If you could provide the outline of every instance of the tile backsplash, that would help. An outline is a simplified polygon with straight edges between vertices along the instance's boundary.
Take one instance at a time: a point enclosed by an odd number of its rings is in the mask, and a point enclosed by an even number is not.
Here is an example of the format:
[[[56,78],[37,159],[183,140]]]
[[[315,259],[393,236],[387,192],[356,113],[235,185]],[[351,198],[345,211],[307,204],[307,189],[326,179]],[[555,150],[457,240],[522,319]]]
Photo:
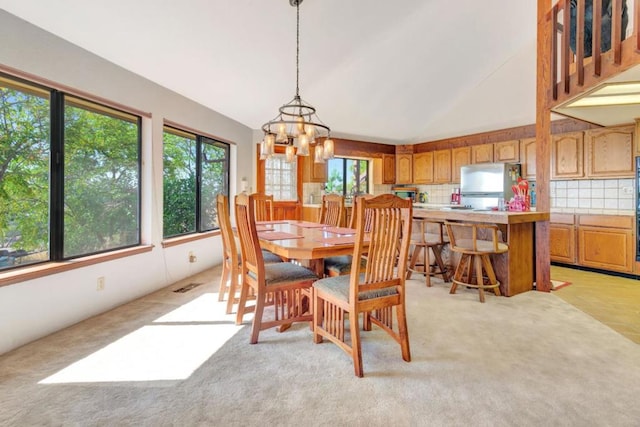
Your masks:
[[[633,178],[623,179],[583,180],[561,181],[550,181],[550,194],[552,211],[570,213],[615,214],[634,214],[635,194],[635,183]]]

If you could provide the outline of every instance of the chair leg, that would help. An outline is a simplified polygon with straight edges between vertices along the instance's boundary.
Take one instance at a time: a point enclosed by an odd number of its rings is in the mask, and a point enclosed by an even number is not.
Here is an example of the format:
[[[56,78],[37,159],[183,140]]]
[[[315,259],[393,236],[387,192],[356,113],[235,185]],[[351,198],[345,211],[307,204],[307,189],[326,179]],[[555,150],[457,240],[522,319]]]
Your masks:
[[[428,246],[424,246],[424,269],[426,280],[426,285],[427,287],[431,287],[431,283],[430,258],[430,250]]]
[[[432,247],[436,266],[440,269],[442,278],[446,282],[450,281],[450,277],[446,267],[442,258],[442,245],[436,245]]]
[[[252,328],[250,340],[250,344],[255,344],[257,343],[262,324],[262,318],[264,310],[266,295],[260,295],[259,291],[256,300],[256,304],[254,314],[254,318],[252,324]]]
[[[230,275],[230,279],[229,283],[227,301],[226,314],[231,314],[233,310],[233,305],[237,300],[236,296],[238,279],[238,275],[237,271],[232,271]]]
[[[493,288],[494,292],[497,297],[501,295],[499,287],[499,283],[495,275],[489,256],[485,255],[486,256],[482,256],[482,261],[487,274],[490,285],[498,285]]]
[[[420,251],[420,246],[416,244],[409,264],[409,268],[407,270],[407,274],[406,278],[407,280],[411,278],[413,271],[411,270],[415,269],[415,268]]]
[[[474,256],[474,261],[476,276],[476,282],[478,287],[479,295],[480,302],[484,303],[485,301],[484,288],[483,277],[482,256]]]
[[[223,262],[223,268],[220,281],[219,290],[218,301],[223,301],[225,296],[225,293],[227,289],[227,282],[229,279],[230,274],[229,267],[226,261],[224,259]]]
[[[411,360],[409,341],[407,324],[406,319],[406,314],[404,304],[400,304],[396,306],[396,316],[398,325],[400,346],[401,346],[402,357],[404,361],[410,362]]]
[[[245,311],[246,307],[247,296],[249,289],[249,284],[242,283],[241,287],[241,291],[238,304],[236,318],[236,325],[242,324]]]
[[[360,341],[359,320],[359,316],[355,313],[350,313],[349,319],[351,340],[351,352],[353,360],[355,376],[359,377],[363,377],[362,355]]]
[[[323,305],[321,300],[316,294],[315,289],[313,292],[314,296],[313,299],[313,341],[317,344],[323,342],[323,337],[318,333],[318,329],[322,326],[324,315]]]

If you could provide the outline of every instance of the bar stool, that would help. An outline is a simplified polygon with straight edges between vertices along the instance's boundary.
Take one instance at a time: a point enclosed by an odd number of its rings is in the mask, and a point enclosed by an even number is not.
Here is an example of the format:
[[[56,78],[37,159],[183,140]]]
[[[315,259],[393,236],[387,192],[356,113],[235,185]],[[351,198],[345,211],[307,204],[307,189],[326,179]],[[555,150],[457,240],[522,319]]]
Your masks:
[[[446,283],[450,280],[448,271],[442,259],[442,248],[449,243],[446,240],[443,226],[443,222],[435,220],[418,217],[414,217],[413,221],[419,225],[419,230],[418,235],[413,235],[410,244],[414,246],[413,252],[408,266],[406,279],[410,279],[413,272],[425,275],[427,288],[431,286],[431,276],[440,275]],[[423,255],[423,264],[418,263],[421,251]],[[432,251],[434,258],[434,264],[431,266],[430,255]],[[420,265],[423,269],[419,269]]]
[[[452,251],[460,253],[461,257],[454,274],[450,294],[455,294],[458,285],[478,289],[480,302],[485,303],[484,289],[493,289],[496,296],[500,296],[500,283],[497,279],[491,262],[490,255],[503,253],[508,251],[508,245],[499,241],[498,236],[498,226],[494,224],[454,222],[445,221],[446,228]],[[491,236],[491,240],[483,240],[488,234]]]

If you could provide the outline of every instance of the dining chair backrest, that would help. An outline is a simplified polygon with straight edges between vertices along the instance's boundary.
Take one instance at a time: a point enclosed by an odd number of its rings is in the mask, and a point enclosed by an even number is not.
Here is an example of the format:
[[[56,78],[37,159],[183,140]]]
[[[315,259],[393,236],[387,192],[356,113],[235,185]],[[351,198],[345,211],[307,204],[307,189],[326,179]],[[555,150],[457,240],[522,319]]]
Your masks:
[[[355,228],[357,224],[357,211],[358,201],[364,199],[370,199],[376,196],[370,194],[364,194],[353,198],[352,206],[351,215],[348,227],[351,228]],[[365,227],[367,230],[370,229],[370,224],[371,222],[369,217],[365,222]]]
[[[357,212],[356,239],[353,258],[354,264],[351,269],[350,304],[358,304],[360,292],[381,290],[385,288],[396,287],[399,294],[404,297],[404,280],[410,242],[412,221],[412,201],[389,194],[384,194],[370,199],[364,198],[358,201]],[[364,254],[368,258],[364,275],[360,274],[359,268],[360,259]]]
[[[242,272],[243,280],[250,271],[256,276],[263,277],[264,263],[256,226],[255,203],[256,194],[249,195],[242,193],[235,196],[236,226],[241,248],[242,257],[243,261],[242,266]]]
[[[262,193],[253,193],[252,196],[254,203],[254,213],[256,221],[270,221],[274,219],[274,212],[273,205],[274,199],[273,195]]]
[[[342,226],[342,220],[344,213],[344,197],[336,194],[328,194],[322,196],[322,202],[320,214],[319,223],[332,226]]]
[[[230,260],[237,264],[238,252],[235,239],[233,233],[230,218],[228,196],[219,193],[216,198],[216,202],[218,222],[221,234],[223,246],[223,262]]]

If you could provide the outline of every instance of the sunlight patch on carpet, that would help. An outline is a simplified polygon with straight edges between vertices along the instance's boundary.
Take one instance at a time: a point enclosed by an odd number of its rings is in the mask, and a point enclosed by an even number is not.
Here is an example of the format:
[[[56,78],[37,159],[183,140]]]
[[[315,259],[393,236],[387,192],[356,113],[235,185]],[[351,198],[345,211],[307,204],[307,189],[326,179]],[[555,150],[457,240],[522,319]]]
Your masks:
[[[241,329],[217,307],[225,305],[217,303],[217,294],[204,294],[156,320],[120,338],[88,356],[72,364],[40,382],[40,384],[151,381],[180,380],[186,379]]]

